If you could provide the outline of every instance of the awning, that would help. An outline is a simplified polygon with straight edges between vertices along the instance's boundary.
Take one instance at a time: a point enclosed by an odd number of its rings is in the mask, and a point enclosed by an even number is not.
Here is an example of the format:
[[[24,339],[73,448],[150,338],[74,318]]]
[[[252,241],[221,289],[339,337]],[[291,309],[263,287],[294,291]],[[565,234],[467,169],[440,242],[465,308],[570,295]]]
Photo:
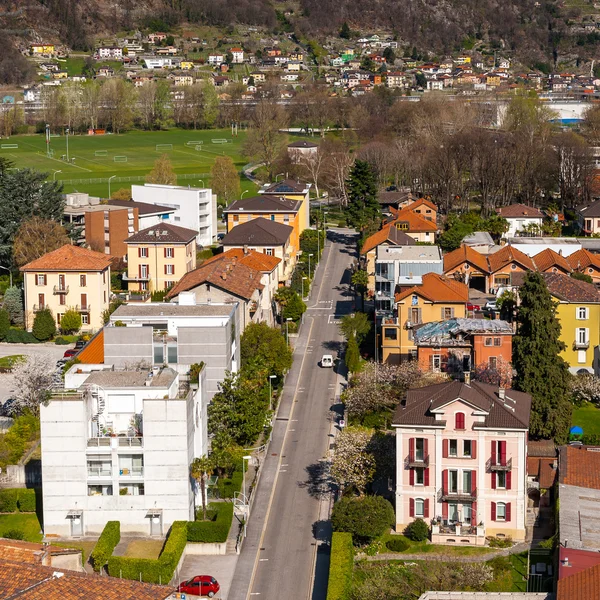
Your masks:
[[[81,510],[70,510],[67,515],[65,519],[79,519],[82,517],[83,511]]]
[[[146,514],[144,518],[158,518],[162,516],[163,509],[158,509],[154,508],[156,509],[149,509]]]

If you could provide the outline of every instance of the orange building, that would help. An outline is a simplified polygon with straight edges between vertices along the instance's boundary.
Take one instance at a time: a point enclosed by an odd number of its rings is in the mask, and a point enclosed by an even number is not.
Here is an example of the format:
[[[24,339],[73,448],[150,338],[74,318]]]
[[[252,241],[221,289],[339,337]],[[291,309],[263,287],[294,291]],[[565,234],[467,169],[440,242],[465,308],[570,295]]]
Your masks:
[[[573,271],[589,275],[595,283],[600,283],[600,256],[592,253],[586,249],[582,249],[573,253],[566,258]]]

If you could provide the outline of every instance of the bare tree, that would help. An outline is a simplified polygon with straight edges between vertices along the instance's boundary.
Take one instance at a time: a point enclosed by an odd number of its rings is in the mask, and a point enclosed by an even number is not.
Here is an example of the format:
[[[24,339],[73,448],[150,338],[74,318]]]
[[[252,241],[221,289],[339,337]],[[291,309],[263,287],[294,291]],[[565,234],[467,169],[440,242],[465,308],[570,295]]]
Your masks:
[[[48,253],[71,243],[66,231],[62,225],[54,221],[34,216],[21,224],[15,236],[13,250],[13,255],[16,265],[20,267]]]
[[[324,176],[325,184],[330,194],[339,199],[342,205],[346,206],[348,203],[348,197],[346,184],[351,168],[354,163],[354,157],[348,146],[341,141],[330,141],[327,145],[321,144],[319,151],[324,154],[325,161],[324,172]]]

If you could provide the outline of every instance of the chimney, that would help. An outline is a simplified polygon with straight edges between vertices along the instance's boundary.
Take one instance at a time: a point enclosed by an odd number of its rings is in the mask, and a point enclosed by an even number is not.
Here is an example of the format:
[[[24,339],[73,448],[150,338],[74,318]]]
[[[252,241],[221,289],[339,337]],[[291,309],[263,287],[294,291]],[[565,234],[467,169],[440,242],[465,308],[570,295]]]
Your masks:
[[[466,385],[470,385],[471,372],[464,372],[464,382]]]
[[[505,399],[505,389],[501,387],[499,387],[498,394],[499,398],[503,400]]]
[[[248,255],[249,254],[249,250],[248,245],[244,245],[243,247],[243,251],[244,255]]]

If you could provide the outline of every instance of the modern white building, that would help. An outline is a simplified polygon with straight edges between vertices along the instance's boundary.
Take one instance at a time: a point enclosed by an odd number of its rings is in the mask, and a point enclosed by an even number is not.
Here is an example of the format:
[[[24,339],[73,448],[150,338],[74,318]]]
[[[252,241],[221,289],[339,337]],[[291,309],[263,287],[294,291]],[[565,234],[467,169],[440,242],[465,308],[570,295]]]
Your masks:
[[[123,50],[121,47],[111,46],[107,46],[105,47],[99,47],[97,50],[97,55],[99,59],[123,59]]]
[[[217,198],[210,188],[197,188],[178,186],[154,184],[132,185],[132,199],[136,201],[176,209],[166,220],[170,223],[198,231],[197,245],[204,246],[210,245],[215,241],[217,233]]]
[[[179,373],[171,368],[141,368],[118,371],[111,365],[73,365],[65,377],[65,391],[55,394],[40,411],[41,431],[44,526],[44,534],[74,537],[99,534],[109,520],[120,520],[121,532],[163,536],[174,521],[194,519],[195,491],[190,480],[189,467],[194,458],[207,454],[206,410],[207,402],[205,369],[201,372],[197,389],[180,389]]]
[[[147,56],[142,58],[142,59],[145,64],[147,69],[175,68],[179,66],[181,59],[177,57],[169,56]]]

